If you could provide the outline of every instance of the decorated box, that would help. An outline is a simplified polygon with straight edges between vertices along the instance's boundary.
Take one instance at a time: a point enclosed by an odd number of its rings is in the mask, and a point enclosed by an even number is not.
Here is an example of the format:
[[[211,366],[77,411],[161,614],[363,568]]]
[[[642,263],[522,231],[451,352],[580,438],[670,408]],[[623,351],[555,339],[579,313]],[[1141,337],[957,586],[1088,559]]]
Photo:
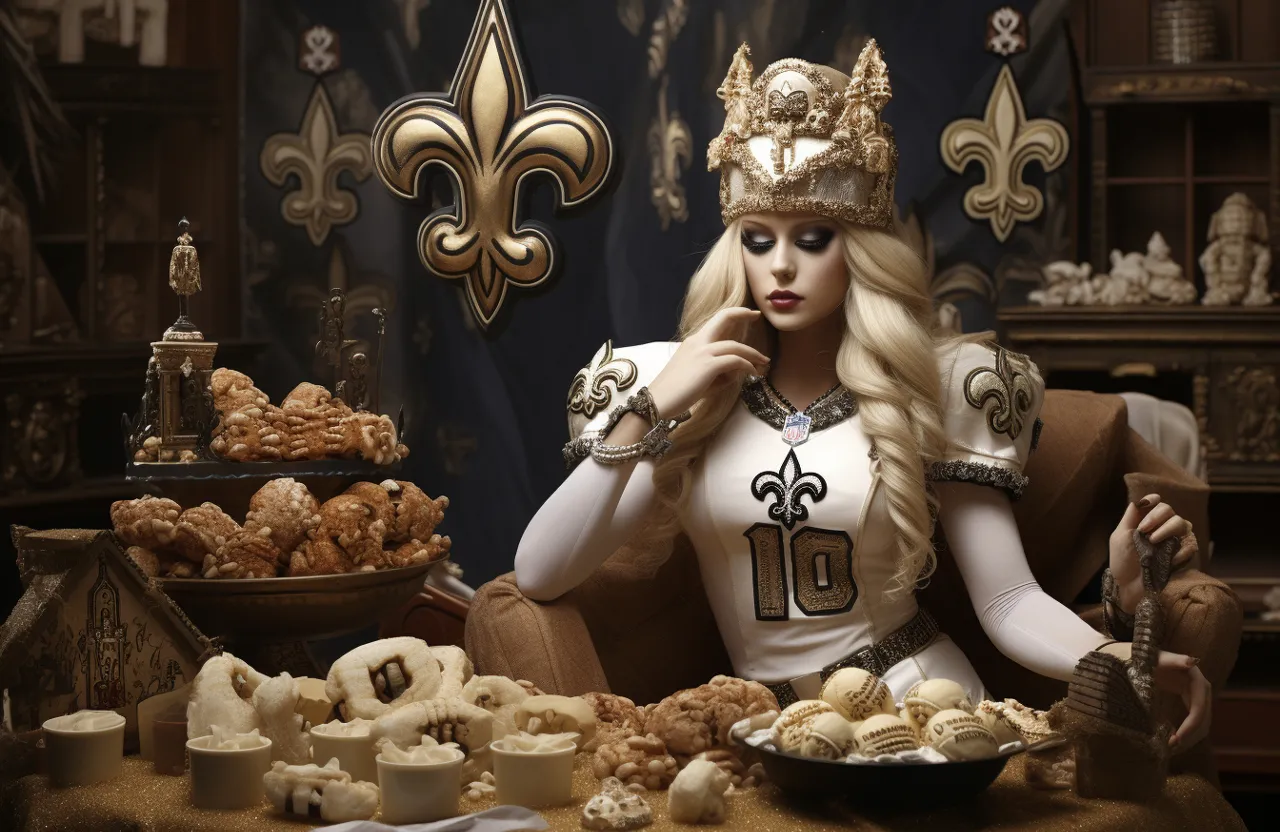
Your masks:
[[[114,710],[126,717],[126,745],[136,747],[138,702],[191,681],[211,644],[175,603],[136,566],[111,532],[98,530],[59,530],[37,531],[17,526],[12,529],[24,594],[0,630],[0,688],[5,688],[14,732],[38,729],[45,719],[83,709]]]

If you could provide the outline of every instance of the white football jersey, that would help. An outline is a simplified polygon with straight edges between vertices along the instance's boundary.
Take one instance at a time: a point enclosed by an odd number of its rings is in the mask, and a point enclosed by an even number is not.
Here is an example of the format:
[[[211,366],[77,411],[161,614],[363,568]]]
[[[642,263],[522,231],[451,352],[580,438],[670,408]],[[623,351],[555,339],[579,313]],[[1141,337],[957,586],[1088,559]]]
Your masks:
[[[913,618],[918,609],[912,593],[889,600],[884,594],[896,572],[897,549],[877,460],[856,412],[820,430],[817,422],[805,441],[793,446],[784,440],[783,431],[749,407],[745,395],[695,463],[691,488],[680,521],[697,553],[704,586],[736,674],[770,684],[810,674],[888,636]],[[948,451],[932,472],[935,479],[968,480],[1005,488],[1016,498],[1024,484],[1023,467],[1038,431],[1044,384],[1031,361],[993,345],[964,342],[939,353]],[[607,343],[575,380],[568,400],[571,437],[596,435],[611,410],[656,376],[679,344],[661,342],[614,350]],[[945,637],[886,678],[897,694],[922,677],[943,676],[956,679],[978,695],[982,686],[958,650]],[[822,413],[817,404],[808,413]]]

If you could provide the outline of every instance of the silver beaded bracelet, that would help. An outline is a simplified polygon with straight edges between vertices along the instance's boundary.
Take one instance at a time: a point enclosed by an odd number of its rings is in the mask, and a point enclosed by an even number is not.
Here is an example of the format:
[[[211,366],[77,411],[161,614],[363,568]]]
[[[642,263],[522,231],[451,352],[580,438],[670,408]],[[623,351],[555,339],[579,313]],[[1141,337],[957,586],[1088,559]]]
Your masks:
[[[590,456],[600,463],[615,465],[643,456],[662,457],[673,445],[669,437],[671,432],[679,425],[690,418],[691,412],[687,411],[672,419],[664,419],[659,416],[656,406],[647,387],[642,387],[623,404],[613,410],[607,422],[591,445]],[[639,442],[621,446],[609,445],[602,441],[612,431],[627,412],[635,412],[648,420],[653,427]]]

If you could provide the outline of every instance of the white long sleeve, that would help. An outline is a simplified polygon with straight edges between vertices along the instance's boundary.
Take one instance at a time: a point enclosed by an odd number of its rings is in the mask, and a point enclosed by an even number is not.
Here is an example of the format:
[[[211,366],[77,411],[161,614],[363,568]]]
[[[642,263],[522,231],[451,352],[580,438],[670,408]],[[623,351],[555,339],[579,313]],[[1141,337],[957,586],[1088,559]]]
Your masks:
[[[648,458],[617,465],[604,465],[589,458],[582,461],[543,505],[528,525],[517,549],[514,568],[518,587],[526,597],[539,601],[551,601],[583,582],[638,530],[654,502],[656,490],[652,480],[654,465]]]
[[[964,482],[942,482],[935,484],[942,504],[940,518],[946,537],[984,631],[1003,654],[1041,675],[1069,681],[1080,658],[1109,640],[1066,607],[1043,591],[1030,571],[1008,496],[997,489]]]

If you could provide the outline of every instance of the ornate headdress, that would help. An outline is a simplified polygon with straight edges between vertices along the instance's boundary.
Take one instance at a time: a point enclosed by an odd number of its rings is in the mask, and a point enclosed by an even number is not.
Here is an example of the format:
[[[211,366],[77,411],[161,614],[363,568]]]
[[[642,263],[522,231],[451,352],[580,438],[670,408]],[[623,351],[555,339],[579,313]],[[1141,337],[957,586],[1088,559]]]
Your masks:
[[[861,52],[850,77],[831,68],[796,59],[775,61],[753,82],[749,46],[741,45],[717,94],[725,102],[726,118],[723,130],[708,146],[708,170],[721,170],[720,199],[725,224],[744,214],[758,211],[809,212],[875,227],[889,227],[893,220],[893,193],[898,157],[891,128],[880,119],[880,113],[891,97],[887,68],[875,40],[870,40]]]

